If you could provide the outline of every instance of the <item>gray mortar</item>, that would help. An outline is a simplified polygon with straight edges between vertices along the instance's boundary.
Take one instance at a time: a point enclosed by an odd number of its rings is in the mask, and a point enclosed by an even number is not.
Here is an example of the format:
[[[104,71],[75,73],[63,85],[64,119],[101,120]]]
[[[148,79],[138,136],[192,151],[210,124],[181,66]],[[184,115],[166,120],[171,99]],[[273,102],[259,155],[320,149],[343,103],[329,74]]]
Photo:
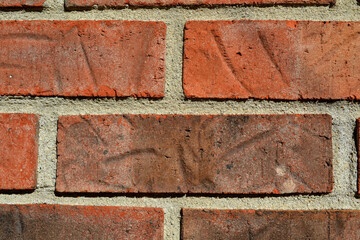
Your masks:
[[[296,101],[288,102],[260,101],[251,100],[245,101],[193,101],[185,100],[182,90],[182,48],[183,30],[185,22],[189,20],[229,20],[242,19],[315,20],[360,21],[360,9],[355,0],[341,0],[333,7],[255,7],[235,6],[208,8],[192,8],[184,7],[141,9],[116,9],[64,12],[63,0],[48,0],[42,12],[28,12],[24,11],[8,12],[0,12],[0,20],[29,20],[38,19],[61,20],[95,20],[112,19],[158,21],[163,21],[167,23],[166,88],[166,96],[161,100],[136,99],[130,98],[124,100],[108,99],[70,99],[47,97],[0,97],[0,112],[35,113],[40,115],[38,178],[37,190],[29,194],[0,194],[0,204],[19,204],[42,203],[56,204],[155,207],[163,208],[165,212],[165,220],[164,239],[180,239],[180,209],[184,207],[193,208],[234,209],[360,209],[360,199],[355,198],[357,167],[357,159],[354,138],[355,120],[360,117],[360,104],[356,102],[339,101],[333,102],[300,102]],[[257,197],[252,198],[248,197],[221,198],[217,197],[166,197],[162,198],[148,197],[60,197],[54,195],[56,172],[56,123],[58,115],[101,114],[123,114],[121,113],[142,114],[268,114],[301,113],[329,113],[333,119],[333,145],[334,189],[331,194],[316,196],[312,195]]]

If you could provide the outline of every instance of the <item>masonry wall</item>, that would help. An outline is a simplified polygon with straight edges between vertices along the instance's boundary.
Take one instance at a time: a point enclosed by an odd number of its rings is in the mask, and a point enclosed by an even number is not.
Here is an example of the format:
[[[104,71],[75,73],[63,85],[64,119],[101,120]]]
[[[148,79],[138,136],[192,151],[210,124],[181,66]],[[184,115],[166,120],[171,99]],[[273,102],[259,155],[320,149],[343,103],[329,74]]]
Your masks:
[[[360,61],[358,55],[360,48],[360,8],[354,0],[322,1],[215,1],[97,1],[63,0],[31,1],[0,1],[0,207],[0,238],[48,239],[53,238],[92,239],[274,239],[360,239],[358,185],[357,120],[360,116]]]

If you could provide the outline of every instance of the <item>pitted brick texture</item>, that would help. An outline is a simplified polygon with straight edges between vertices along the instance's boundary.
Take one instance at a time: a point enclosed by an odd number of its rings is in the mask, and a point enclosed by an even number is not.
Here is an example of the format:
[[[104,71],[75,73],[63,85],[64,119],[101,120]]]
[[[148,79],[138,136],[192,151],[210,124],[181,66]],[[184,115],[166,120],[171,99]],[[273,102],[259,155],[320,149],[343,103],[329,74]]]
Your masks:
[[[164,96],[164,62],[166,25],[161,22],[117,21],[0,21],[0,95],[64,96],[105,97],[125,97],[129,96],[158,98]]]
[[[332,191],[332,160],[331,117],[327,115],[236,115],[214,116],[105,115],[101,116],[60,116],[58,124],[58,159],[56,189],[60,192],[106,192],[123,193],[130,192],[153,193],[224,193],[243,194],[326,193]]]
[[[19,114],[21,113],[7,114],[0,114],[0,190],[31,190],[36,188],[36,178],[38,151],[38,116],[31,114]]]
[[[42,7],[45,0],[0,0],[0,8],[11,7]]]
[[[360,211],[343,210],[309,211],[282,211],[260,210],[212,210],[190,209],[183,209],[182,214],[182,240],[188,240],[217,239],[252,239],[256,240],[271,239],[287,240],[290,239],[308,239],[312,240],[323,239],[360,239]]]
[[[290,5],[294,4],[301,5],[306,5],[310,4],[315,5],[325,5],[334,4],[336,0],[65,0],[65,6],[68,8],[87,8],[95,6],[102,7],[123,7],[128,5],[133,6],[166,6],[189,5],[233,5],[237,4],[254,5],[274,5],[278,4],[285,5]]]
[[[136,239],[143,240],[148,239],[159,240],[163,240],[163,210],[155,208],[133,208],[119,207],[97,206],[78,206],[56,205],[0,205],[0,239],[42,239],[46,240],[51,239],[71,239],[75,240],[82,239]]]
[[[325,99],[329,100],[342,99],[360,99],[360,76],[359,59],[357,54],[360,50],[360,24],[356,22],[262,21],[242,20],[238,21],[191,21],[186,24],[185,33],[183,86],[186,97],[195,98],[248,99],[246,98],[295,100],[304,99]]]

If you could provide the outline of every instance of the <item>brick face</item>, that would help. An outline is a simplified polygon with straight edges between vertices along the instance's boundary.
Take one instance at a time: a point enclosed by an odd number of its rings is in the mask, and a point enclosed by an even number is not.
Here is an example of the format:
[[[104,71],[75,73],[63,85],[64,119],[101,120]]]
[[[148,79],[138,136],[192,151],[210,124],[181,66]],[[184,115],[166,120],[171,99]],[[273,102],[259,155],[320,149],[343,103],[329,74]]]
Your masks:
[[[60,116],[58,124],[58,159],[56,189],[60,192],[111,192],[120,193],[131,192],[154,193],[226,193],[243,194],[324,193],[332,191],[332,160],[331,117],[327,115],[235,115],[213,116],[105,115],[99,116]]]
[[[154,208],[133,208],[117,207],[95,206],[78,206],[56,205],[0,205],[0,239],[7,239],[72,239],[76,240],[81,239],[136,239],[143,240],[148,239],[159,240],[163,239],[163,210]]]
[[[182,240],[189,240],[216,239],[277,239],[281,240],[294,239],[360,239],[360,211],[331,210],[323,211],[281,211],[259,210],[212,210],[190,209],[183,209],[182,224]]]
[[[191,21],[186,24],[185,33],[183,86],[186,97],[195,98],[245,99],[249,98],[262,99],[283,99],[288,100],[311,99],[325,99],[329,100],[342,99],[360,99],[359,81],[360,77],[359,59],[357,54],[360,50],[360,43],[358,39],[360,28],[360,24],[356,22],[263,21],[240,20],[242,21]]]
[[[325,5],[334,4],[336,0],[65,0],[65,6],[68,8],[86,8],[91,7],[95,5],[101,7],[123,7],[128,5],[133,6],[165,6],[188,5],[232,5],[236,4],[257,5],[269,5],[280,4],[284,5],[291,4],[305,4]]]
[[[12,114],[0,114],[0,190],[31,190],[36,188],[36,176],[38,152],[38,116],[31,114],[19,114],[16,113]]]
[[[161,22],[115,21],[0,21],[0,95],[63,96],[75,97],[79,96],[90,97],[125,97],[129,96],[158,98],[164,96],[164,62],[166,25]]]
[[[0,8],[9,7],[42,7],[42,6],[45,1],[46,0],[0,0]]]

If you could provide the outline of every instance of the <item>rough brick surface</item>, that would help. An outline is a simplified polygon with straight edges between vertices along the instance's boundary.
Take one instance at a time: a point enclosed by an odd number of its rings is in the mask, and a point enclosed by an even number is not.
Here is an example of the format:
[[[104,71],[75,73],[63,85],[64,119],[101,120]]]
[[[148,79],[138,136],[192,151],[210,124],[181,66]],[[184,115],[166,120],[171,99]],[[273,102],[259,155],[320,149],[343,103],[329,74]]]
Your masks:
[[[115,207],[93,206],[42,205],[0,205],[0,239],[7,239],[72,239],[76,240],[83,239],[137,239],[141,240],[154,239],[163,239],[163,210],[154,208],[129,208]]]
[[[115,192],[119,193],[130,192],[157,193],[236,193],[240,194],[265,193],[321,193],[330,192],[332,188],[332,160],[331,117],[327,115],[249,115],[205,116],[102,115],[98,116],[61,116],[58,125],[58,159],[56,189],[60,192]]]
[[[46,0],[0,0],[0,8],[7,7],[42,7],[42,6],[45,1]]]
[[[182,226],[182,240],[189,240],[218,239],[252,239],[256,240],[271,239],[287,240],[290,239],[307,239],[311,240],[324,239],[360,239],[360,211],[343,211],[339,210],[317,211],[289,211],[251,210],[212,210],[190,209],[183,209]]]
[[[280,4],[284,5],[289,4],[309,4],[324,5],[335,4],[335,0],[65,0],[65,6],[68,8],[87,8],[95,6],[102,7],[121,7],[129,5],[134,6],[165,6],[188,5],[226,5],[243,4],[250,5],[254,4],[259,5],[269,5]]]
[[[38,116],[31,114],[0,114],[0,190],[30,190],[36,188],[36,176],[38,152]]]
[[[357,54],[360,50],[360,24],[355,22],[264,21],[195,21],[186,23],[185,38],[183,85],[185,94],[189,98],[220,98],[245,99],[249,98],[264,99],[286,99],[290,100],[307,99],[360,99],[360,62]]]
[[[128,96],[145,97],[162,97],[164,93],[164,61],[166,25],[161,22],[114,21],[1,21],[0,26],[0,95],[76,96],[124,97]]]

